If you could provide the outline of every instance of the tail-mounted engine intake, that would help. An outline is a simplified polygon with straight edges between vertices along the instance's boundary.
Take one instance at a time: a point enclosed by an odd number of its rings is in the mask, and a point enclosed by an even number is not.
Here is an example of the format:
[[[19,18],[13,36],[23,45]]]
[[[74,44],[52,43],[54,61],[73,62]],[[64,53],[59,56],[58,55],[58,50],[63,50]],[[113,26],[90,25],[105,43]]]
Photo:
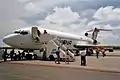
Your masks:
[[[97,40],[93,40],[93,44],[97,45],[96,44],[98,43]]]
[[[88,37],[88,33],[85,33],[85,36]]]

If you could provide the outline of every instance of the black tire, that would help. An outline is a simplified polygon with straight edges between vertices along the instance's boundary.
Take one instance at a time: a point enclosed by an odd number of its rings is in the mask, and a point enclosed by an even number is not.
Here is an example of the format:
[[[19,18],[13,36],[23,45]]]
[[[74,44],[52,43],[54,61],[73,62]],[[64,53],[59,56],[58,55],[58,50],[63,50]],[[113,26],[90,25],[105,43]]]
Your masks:
[[[53,55],[50,55],[49,57],[50,61],[54,61],[55,59]]]

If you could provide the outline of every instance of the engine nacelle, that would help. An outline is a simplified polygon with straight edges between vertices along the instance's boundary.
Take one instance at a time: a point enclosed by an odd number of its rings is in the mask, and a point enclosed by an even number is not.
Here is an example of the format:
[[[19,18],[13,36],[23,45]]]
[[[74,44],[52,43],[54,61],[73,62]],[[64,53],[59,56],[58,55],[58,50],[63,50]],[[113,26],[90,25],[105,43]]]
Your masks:
[[[93,44],[97,44],[98,43],[96,39],[95,41],[94,39]]]
[[[88,33],[84,33],[86,34],[84,35],[88,37]]]

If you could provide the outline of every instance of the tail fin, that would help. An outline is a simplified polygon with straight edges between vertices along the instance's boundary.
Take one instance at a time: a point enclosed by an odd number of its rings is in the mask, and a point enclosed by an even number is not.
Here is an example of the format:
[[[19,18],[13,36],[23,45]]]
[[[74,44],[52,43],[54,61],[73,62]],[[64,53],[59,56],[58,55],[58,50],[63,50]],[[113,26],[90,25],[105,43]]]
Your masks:
[[[84,34],[86,35],[87,34],[88,36],[88,32],[92,32],[91,37],[93,39],[93,43],[95,43],[96,45],[98,34],[100,31],[113,31],[109,29],[101,29],[95,28],[90,30],[89,30]]]

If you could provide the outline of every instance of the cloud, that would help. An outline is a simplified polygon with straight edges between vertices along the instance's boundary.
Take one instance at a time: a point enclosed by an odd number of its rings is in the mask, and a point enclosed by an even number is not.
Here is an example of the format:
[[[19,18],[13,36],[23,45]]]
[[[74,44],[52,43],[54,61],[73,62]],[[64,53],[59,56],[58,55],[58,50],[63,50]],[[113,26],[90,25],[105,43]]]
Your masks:
[[[79,20],[80,17],[78,13],[76,12],[72,12],[71,8],[70,7],[60,8],[57,7],[53,9],[54,13],[51,14],[46,17],[45,20],[51,21],[59,24],[68,23],[74,22]]]
[[[114,44],[112,43],[119,43],[120,37],[119,33],[120,35],[119,29],[120,31],[120,23],[119,25],[120,17],[120,8],[116,8],[113,6],[105,6],[107,7],[102,7],[97,10],[96,11],[93,16],[93,20],[89,22],[88,22],[87,26],[90,27],[94,27],[92,28],[96,27],[101,28],[112,29],[112,32],[101,32],[99,36],[99,39],[102,41],[100,42],[107,43],[112,44],[110,43]]]
[[[106,7],[102,7],[97,10],[93,17],[94,19],[102,21],[110,21],[113,20],[111,21],[117,20],[115,21],[120,20],[120,8],[115,8],[112,6],[108,6]]]
[[[108,6],[104,7],[100,7],[100,8],[95,11],[97,12],[94,12],[93,16],[93,20],[92,20],[86,25],[89,26],[101,25],[105,26],[103,25],[108,25],[108,24],[113,27],[114,27],[118,26],[116,27],[120,26],[119,22],[120,20],[120,8],[116,8],[113,6]]]
[[[58,30],[76,34],[80,34],[80,35],[84,33],[84,31],[93,27],[105,26],[105,27],[109,25],[110,27],[115,28],[115,27],[118,28],[120,27],[119,22],[120,21],[119,17],[119,13],[120,9],[119,10],[120,5],[119,0],[78,0],[37,0],[10,0],[12,1],[4,0],[0,0],[0,29],[2,30],[0,33],[0,38],[1,38],[8,33],[15,29],[24,27],[29,25],[30,26],[38,24],[42,25],[44,24],[46,28],[56,29]],[[101,36],[104,37],[102,41],[104,42],[104,40],[108,40],[109,43],[110,41],[107,39],[111,36],[112,36],[111,38],[117,39],[114,35],[112,32],[108,37]],[[117,38],[119,33],[118,31],[114,33],[117,35]],[[118,43],[120,43],[115,40],[111,41],[113,42]],[[106,34],[105,32],[103,35]],[[0,44],[2,43],[1,41]]]
[[[25,5],[25,10],[31,14],[28,15],[32,14],[35,15],[42,12],[46,12],[51,9],[58,5],[60,5],[64,3],[65,5],[68,1],[69,3],[69,0],[48,0],[50,1],[46,0],[33,0],[35,1],[31,0]],[[73,1],[75,0],[70,0]]]
[[[114,27],[116,26],[111,26],[109,22],[108,24],[109,20],[105,21],[104,21],[100,19],[101,20],[96,20],[94,17],[93,20],[89,21],[88,20],[88,16],[86,19],[86,16],[85,16],[81,18],[81,15],[77,12],[73,12],[71,8],[69,7],[59,8],[61,7],[57,7],[53,9],[53,13],[50,14],[45,17],[45,20],[40,20],[36,23],[41,24],[47,24],[47,28],[46,26],[47,29],[49,24],[50,27],[48,28],[56,29],[61,31],[64,30],[66,32],[77,34],[82,35],[84,35],[84,32],[89,29],[96,27],[99,28],[111,29],[114,31],[110,32],[100,32],[98,38],[98,39],[100,42],[110,44],[119,43],[119,37],[120,37],[118,33],[120,32],[117,31],[116,33],[117,28]],[[97,13],[99,9],[95,11],[92,11],[92,13],[94,12],[93,16]],[[88,12],[90,11],[91,13],[91,10],[88,10]],[[118,28],[120,31],[119,25]],[[60,25],[62,26],[58,26],[58,24]],[[85,15],[87,15],[86,13]],[[110,19],[111,21],[111,18]],[[108,23],[105,23],[106,22]]]
[[[18,0],[13,0],[9,1],[5,0],[0,0],[0,11],[1,9],[0,14],[0,31],[1,29],[0,34],[0,45],[4,45],[2,41],[2,38],[6,35],[11,32],[15,29],[20,28],[25,26],[26,24],[24,21],[20,20],[20,17],[24,16],[25,11],[24,10],[23,4],[20,4],[16,1]]]
[[[50,26],[50,28],[54,27],[50,25],[53,24],[51,25],[56,25],[55,30],[57,28],[58,29],[66,32],[73,33],[78,34],[76,33],[80,34],[84,31],[82,30],[85,30],[85,24],[87,21],[87,19],[85,18],[81,18],[78,12],[73,12],[71,8],[69,7],[59,8],[61,7],[56,7],[53,9],[53,13],[49,14],[45,17],[45,20],[39,20],[35,23],[42,25],[40,24],[44,25],[43,24],[47,25],[46,24]],[[57,25],[61,25],[62,27],[57,26]],[[83,31],[80,33],[78,32]]]
[[[19,0],[17,1],[22,3],[30,1],[31,0]]]

